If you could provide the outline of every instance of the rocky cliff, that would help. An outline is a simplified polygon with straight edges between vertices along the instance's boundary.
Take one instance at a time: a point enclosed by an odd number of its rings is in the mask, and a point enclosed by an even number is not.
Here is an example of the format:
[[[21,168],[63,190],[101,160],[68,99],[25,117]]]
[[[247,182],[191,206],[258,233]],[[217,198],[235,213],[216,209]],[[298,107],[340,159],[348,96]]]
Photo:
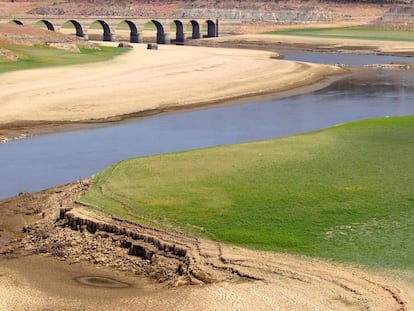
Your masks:
[[[21,1],[17,0],[13,2],[2,0],[4,5],[0,6],[0,15],[8,15],[25,14],[43,16],[47,15],[70,16],[125,16],[171,18],[207,18],[232,19],[247,23],[299,24],[320,23],[338,23],[351,21],[356,24],[369,22],[379,18],[388,9],[396,6],[359,3],[346,4],[338,2],[313,0],[303,1],[296,0],[288,1],[267,1],[233,0],[227,1],[213,0],[194,0],[146,1],[142,0],[130,1],[95,0],[81,1],[66,0],[60,1]]]

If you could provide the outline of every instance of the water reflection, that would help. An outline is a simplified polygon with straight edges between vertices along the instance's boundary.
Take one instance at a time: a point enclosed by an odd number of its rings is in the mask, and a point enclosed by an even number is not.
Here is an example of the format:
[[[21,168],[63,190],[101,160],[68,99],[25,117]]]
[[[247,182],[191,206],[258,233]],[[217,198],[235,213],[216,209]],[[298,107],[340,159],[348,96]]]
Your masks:
[[[275,100],[265,100],[252,103],[214,108],[159,116],[89,130],[41,136],[0,145],[0,198],[16,195],[19,191],[35,191],[55,185],[87,177],[113,163],[126,158],[212,146],[265,139],[323,128],[339,123],[360,119],[383,116],[414,114],[414,78],[412,72],[376,70],[371,69],[339,81],[322,90],[308,94]]]

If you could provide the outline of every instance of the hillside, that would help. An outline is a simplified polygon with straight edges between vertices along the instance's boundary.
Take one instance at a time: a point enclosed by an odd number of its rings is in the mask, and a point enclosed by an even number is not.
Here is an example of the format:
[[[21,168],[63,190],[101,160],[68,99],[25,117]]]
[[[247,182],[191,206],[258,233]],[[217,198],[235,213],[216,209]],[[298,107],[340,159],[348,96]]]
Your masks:
[[[16,47],[21,46],[31,47],[38,46],[47,46],[71,52],[79,53],[79,47],[85,47],[95,49],[97,48],[95,46],[87,41],[77,39],[73,36],[70,36],[60,33],[37,28],[36,27],[22,26],[10,24],[0,24],[0,61],[16,61],[21,57],[26,58],[25,53],[17,53],[15,50]]]
[[[139,1],[90,0],[86,1],[63,0],[59,1],[45,0],[41,1],[9,0],[0,0],[0,16],[28,15],[45,16],[55,15],[60,16],[125,16],[177,18],[183,17],[233,19],[241,20],[246,23],[261,24],[265,23],[278,24],[337,24],[346,25],[365,24],[385,20],[388,26],[400,21],[392,12],[406,11],[407,5],[401,4],[375,4],[363,2],[355,3],[348,3],[333,1],[327,1],[323,2],[315,0],[303,1],[296,0],[292,1],[240,1],[201,0]],[[382,18],[387,12],[391,12],[387,19]]]

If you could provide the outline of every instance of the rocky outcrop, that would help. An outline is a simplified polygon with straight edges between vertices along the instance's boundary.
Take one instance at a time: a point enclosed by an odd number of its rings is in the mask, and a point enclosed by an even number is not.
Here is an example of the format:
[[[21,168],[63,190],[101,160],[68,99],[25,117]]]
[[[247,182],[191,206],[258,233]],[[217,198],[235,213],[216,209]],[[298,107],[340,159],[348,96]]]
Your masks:
[[[76,53],[80,52],[78,46],[93,49],[98,49],[100,48],[90,42],[83,40],[57,32],[28,26],[23,26],[8,24],[0,24],[0,42],[15,45],[23,45],[27,46],[44,45],[59,49],[65,50]],[[13,61],[17,60],[17,56],[10,51],[4,48],[0,48],[0,59],[5,59],[9,61]]]
[[[74,53],[80,53],[80,51],[76,44],[74,43],[48,42],[44,43],[48,46],[58,49],[64,50],[67,51]]]
[[[172,229],[164,230],[146,226],[135,222],[105,215],[79,203],[75,203],[76,197],[88,188],[89,182],[83,181],[66,186],[66,191],[59,190],[46,196],[47,190],[38,194],[25,194],[16,199],[21,210],[27,210],[28,214],[35,213],[35,221],[24,226],[21,232],[22,236],[13,243],[13,249],[16,253],[37,254],[57,257],[61,260],[73,264],[84,261],[147,277],[170,286],[175,286],[187,284],[203,284],[226,280],[255,279],[233,267],[221,257],[221,246],[217,243],[201,239]],[[38,201],[37,196],[42,199]]]
[[[38,7],[40,8],[36,8],[29,11],[26,13],[33,15],[41,15],[46,16],[44,15],[53,16],[58,16],[63,15],[66,13],[64,9],[59,7]]]
[[[130,226],[142,229],[143,227],[139,224],[113,217],[114,223],[111,224],[86,217],[80,214],[75,210],[61,209],[60,213],[59,220],[63,221],[63,225],[69,226],[71,229],[81,231],[86,230],[93,235],[97,232],[102,232],[119,236],[122,236],[121,242],[122,246],[129,248],[129,254],[137,256],[147,260],[155,253],[152,246],[156,247],[160,251],[166,252],[178,257],[185,258],[187,252],[186,249],[175,244],[166,243],[155,237],[138,232],[133,230]],[[144,243],[149,246],[145,246],[141,243]],[[138,241],[136,245],[134,241]]]
[[[18,60],[18,56],[16,55],[11,51],[7,49],[1,48],[0,49],[0,60],[12,61],[16,61]],[[0,137],[0,141],[1,143],[1,139]]]
[[[181,5],[180,1],[147,1],[143,2],[139,1],[128,1],[122,0],[120,1],[100,1],[99,4],[88,2],[77,2],[73,1],[61,2],[53,2],[46,6],[43,1],[40,7],[34,8],[25,13],[32,15],[71,16],[123,16],[146,17],[155,17],[164,18],[169,16]]]

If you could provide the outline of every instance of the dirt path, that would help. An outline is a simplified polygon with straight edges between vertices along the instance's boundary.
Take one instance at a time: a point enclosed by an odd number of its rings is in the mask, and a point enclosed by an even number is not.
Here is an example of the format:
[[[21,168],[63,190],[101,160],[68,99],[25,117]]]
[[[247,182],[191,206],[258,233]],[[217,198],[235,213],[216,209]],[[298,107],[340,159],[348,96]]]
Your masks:
[[[73,310],[98,308],[102,310],[146,309],[157,310],[173,309],[178,310],[387,310],[414,310],[414,288],[393,278],[372,274],[357,268],[303,257],[255,251],[228,246],[169,230],[165,231],[107,217],[75,203],[75,199],[88,187],[88,181],[56,187],[36,194],[22,194],[16,198],[0,201],[0,207],[4,216],[0,220],[1,235],[12,240],[0,249],[0,310],[39,310],[50,309]],[[97,287],[80,284],[76,279],[84,277],[103,277],[129,284],[127,288],[113,288]]]

